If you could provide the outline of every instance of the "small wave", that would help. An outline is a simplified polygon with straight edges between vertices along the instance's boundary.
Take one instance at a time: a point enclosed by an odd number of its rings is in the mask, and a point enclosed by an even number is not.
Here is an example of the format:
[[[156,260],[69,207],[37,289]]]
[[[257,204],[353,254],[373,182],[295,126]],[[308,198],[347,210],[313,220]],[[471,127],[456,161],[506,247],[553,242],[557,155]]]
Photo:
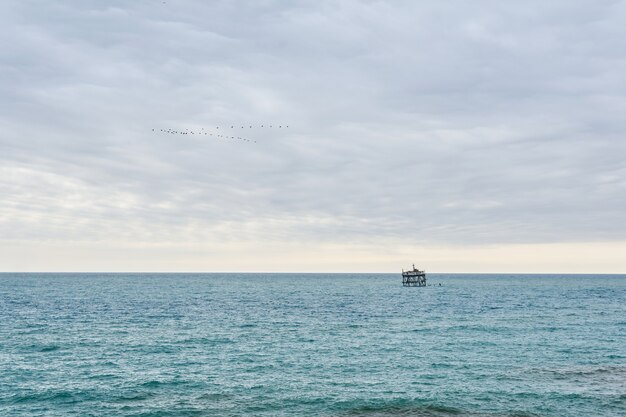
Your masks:
[[[414,402],[406,400],[399,400],[397,401],[366,404],[354,407],[344,411],[339,415],[353,417],[384,417],[388,416],[403,417],[448,417],[452,416],[461,417],[540,417],[536,414],[521,411],[512,411],[501,413],[495,413],[464,410],[459,408],[437,404],[415,404]]]
[[[50,352],[55,351],[60,349],[60,346],[56,345],[47,345],[49,346],[44,346],[39,349],[40,352]]]
[[[185,409],[175,408],[177,409],[165,410],[146,411],[139,414],[133,414],[134,416],[141,417],[166,417],[179,416],[183,417],[196,416],[205,416],[209,415],[205,410],[195,409]]]
[[[119,375],[110,373],[105,373],[101,374],[92,374],[87,377],[87,379],[92,380],[106,380],[119,379],[123,378]]]
[[[177,345],[181,345],[185,346],[190,345],[197,344],[210,346],[224,344],[234,344],[235,340],[228,338],[221,338],[199,337],[195,337],[193,338],[189,338],[181,340],[176,342]]]
[[[74,393],[66,391],[44,391],[42,392],[36,392],[18,395],[14,395],[11,399],[11,402],[18,404],[21,403],[40,402],[51,403],[59,402],[64,403],[75,403],[79,401],[78,397]]]
[[[186,386],[190,388],[190,389],[196,387],[201,386],[201,384],[197,382],[192,381],[183,379],[174,379],[172,380],[164,380],[166,381],[153,380],[147,381],[138,385],[138,387],[145,388],[160,388],[171,387]]]
[[[206,393],[199,396],[198,399],[202,400],[217,401],[229,400],[235,397],[233,396],[235,395],[224,393]]]
[[[367,417],[390,416],[402,416],[429,417],[452,416],[458,416],[463,415],[463,411],[459,409],[435,404],[417,404],[413,401],[400,399],[391,401],[370,401],[360,404],[354,404],[345,409],[341,415],[350,416],[363,416]]]
[[[565,368],[549,369],[541,370],[544,372],[552,374],[558,377],[583,377],[606,376],[622,376],[626,377],[626,366],[614,365],[589,365],[585,366],[578,366]]]
[[[61,346],[54,344],[32,344],[27,346],[23,346],[22,349],[33,352],[52,352],[61,349]]]
[[[129,402],[144,401],[154,397],[154,394],[147,392],[140,392],[142,393],[137,393],[125,394],[121,396],[116,399],[117,402]]]
[[[160,381],[152,380],[153,381],[148,381],[144,383],[141,384],[141,386],[148,388],[154,388],[159,387],[165,385],[169,384],[168,383]]]

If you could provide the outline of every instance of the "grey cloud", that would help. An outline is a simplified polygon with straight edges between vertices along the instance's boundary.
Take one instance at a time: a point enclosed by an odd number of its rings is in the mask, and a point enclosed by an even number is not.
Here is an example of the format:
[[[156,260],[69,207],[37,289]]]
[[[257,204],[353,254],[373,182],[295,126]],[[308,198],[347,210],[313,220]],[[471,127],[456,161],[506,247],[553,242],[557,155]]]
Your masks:
[[[393,237],[416,242],[481,243],[623,240],[626,176],[624,129],[626,53],[623,46],[626,3],[618,1],[494,2],[280,2],[206,3],[188,0],[179,2],[58,2],[51,4],[10,1],[3,4],[0,55],[0,158],[1,170],[0,234],[7,239],[99,240],[112,236],[132,240],[227,239],[353,241]],[[290,130],[252,129],[257,145],[157,134],[150,129],[268,124],[290,124]]]

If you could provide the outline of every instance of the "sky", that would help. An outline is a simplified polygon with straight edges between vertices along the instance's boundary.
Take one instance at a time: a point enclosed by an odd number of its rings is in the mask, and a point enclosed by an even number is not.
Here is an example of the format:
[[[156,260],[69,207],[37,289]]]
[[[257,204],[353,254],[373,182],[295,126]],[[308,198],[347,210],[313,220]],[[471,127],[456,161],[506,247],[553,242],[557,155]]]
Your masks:
[[[3,0],[0,4],[0,200],[0,271],[222,271],[397,272],[414,264],[432,272],[538,272],[626,273],[626,1],[568,0],[510,2],[496,1],[201,1]],[[167,134],[160,129],[213,132],[243,126],[250,142],[209,136]]]

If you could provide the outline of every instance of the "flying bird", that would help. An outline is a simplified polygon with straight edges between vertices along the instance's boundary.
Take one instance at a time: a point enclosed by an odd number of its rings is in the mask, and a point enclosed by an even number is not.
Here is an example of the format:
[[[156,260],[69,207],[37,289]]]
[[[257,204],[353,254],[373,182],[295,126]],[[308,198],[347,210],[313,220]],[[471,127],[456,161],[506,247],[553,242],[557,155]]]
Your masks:
[[[190,134],[195,135],[196,133],[201,136],[204,132],[204,136],[213,136],[217,138],[230,139],[234,140],[235,139],[239,140],[243,142],[253,143],[257,143],[257,140],[254,140],[247,138],[239,136],[231,136],[223,135],[212,132],[213,128],[209,128],[199,127],[197,132],[188,128],[184,128],[183,130],[176,130],[169,128],[161,129],[155,128],[151,128],[152,132],[158,131],[174,135],[188,135]],[[269,125],[262,124],[260,125],[256,125],[256,128],[272,128],[273,130],[274,124]],[[289,125],[278,125],[277,127],[280,129],[289,127]],[[251,129],[255,128],[255,125],[248,125],[248,128]],[[215,126],[215,130],[219,131],[220,126]],[[231,125],[229,128],[234,129],[236,125]],[[241,125],[239,128],[244,129],[246,125]]]

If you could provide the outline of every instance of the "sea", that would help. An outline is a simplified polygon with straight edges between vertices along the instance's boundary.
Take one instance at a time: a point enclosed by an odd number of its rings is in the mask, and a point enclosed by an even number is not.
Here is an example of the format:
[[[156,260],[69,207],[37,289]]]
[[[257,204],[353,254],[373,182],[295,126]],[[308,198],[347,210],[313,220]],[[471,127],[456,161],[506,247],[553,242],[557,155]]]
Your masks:
[[[414,416],[427,417],[626,416],[626,275],[582,275],[428,274],[428,287],[402,287],[400,274],[344,274],[262,273],[164,274],[0,273],[0,416]]]

